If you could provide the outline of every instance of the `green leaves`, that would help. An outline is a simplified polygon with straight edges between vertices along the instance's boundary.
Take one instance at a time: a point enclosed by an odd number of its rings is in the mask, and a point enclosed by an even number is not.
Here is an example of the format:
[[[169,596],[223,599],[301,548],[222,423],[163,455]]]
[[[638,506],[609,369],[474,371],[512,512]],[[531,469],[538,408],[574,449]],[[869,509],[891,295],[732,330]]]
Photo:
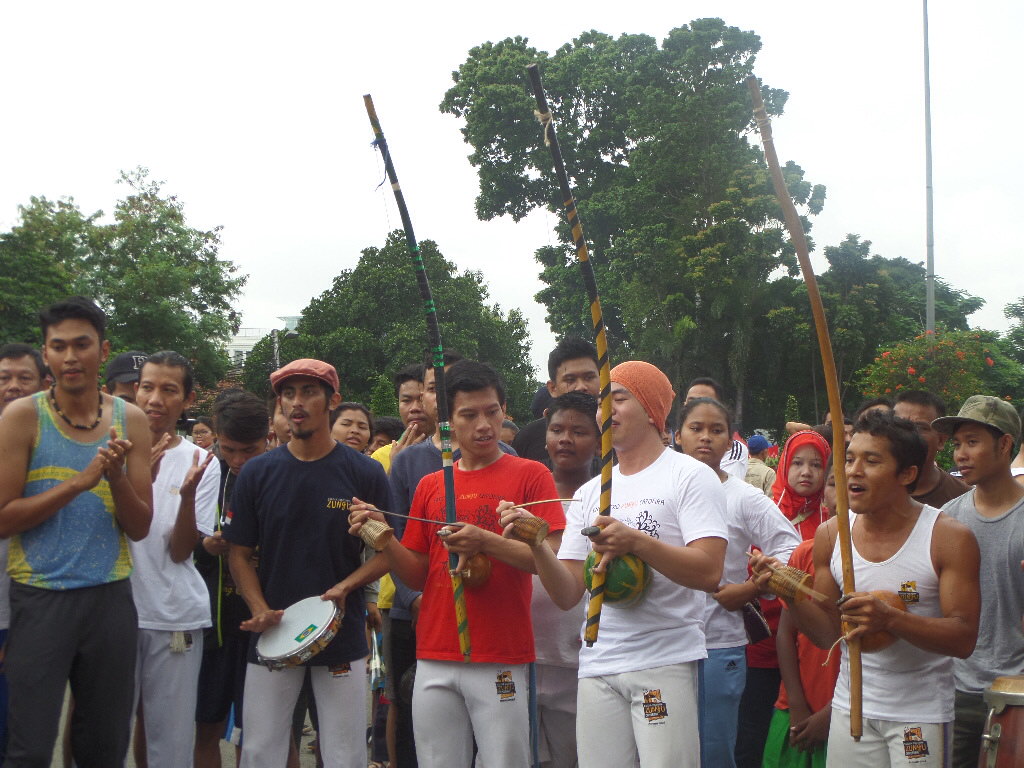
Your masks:
[[[302,313],[297,339],[280,339],[281,364],[304,356],[328,361],[338,369],[344,398],[365,402],[382,402],[381,375],[389,379],[400,367],[425,360],[428,342],[425,310],[417,288],[404,234],[399,230],[390,234],[383,248],[365,248],[355,268],[338,274],[329,290],[314,298]],[[493,364],[506,380],[510,412],[526,419],[536,383],[529,359],[529,342],[524,318],[517,309],[505,314],[495,305],[488,304],[488,291],[479,272],[457,272],[455,266],[444,258],[433,241],[426,240],[419,243],[424,265],[434,295],[444,348]],[[243,377],[248,389],[269,394],[268,377],[272,364],[270,339],[263,339],[247,359]]]
[[[742,398],[749,346],[764,287],[778,266],[790,266],[792,257],[779,231],[779,215],[759,155],[745,137],[754,127],[744,80],[751,71],[760,42],[755,34],[726,26],[720,19],[700,19],[671,31],[662,44],[647,35],[610,36],[598,31],[585,32],[549,56],[517,38],[477,46],[457,72],[440,109],[465,119],[464,136],[474,149],[469,161],[478,167],[481,186],[476,208],[483,219],[508,213],[518,219],[538,206],[558,211],[562,205],[539,127],[530,117],[535,107],[526,86],[525,65],[539,60],[559,142],[591,249],[613,360],[639,357],[659,364],[674,381],[701,373],[732,381]],[[568,229],[563,220],[556,231],[565,248],[549,247],[536,251],[546,288],[536,296],[548,308],[548,322],[561,335],[592,336],[588,305],[579,277]],[[793,164],[786,169],[797,185],[795,197],[809,212],[820,209],[825,190],[803,181],[801,169]],[[768,109],[777,114],[786,99],[783,92],[766,88]]]
[[[174,197],[162,195],[161,183],[150,179],[144,168],[120,175],[130,193],[116,204],[112,223],[100,223],[102,211],[84,216],[71,197],[52,202],[43,198],[31,198],[30,205],[21,207],[21,223],[0,236],[0,253],[5,267],[0,280],[0,322],[4,340],[37,340],[35,317],[41,307],[77,292],[94,298],[108,315],[108,336],[115,351],[176,349],[194,362],[198,382],[211,385],[222,377],[228,365],[222,349],[238,325],[232,306],[246,280],[232,263],[219,259],[220,228],[205,232],[187,225],[183,204]]]

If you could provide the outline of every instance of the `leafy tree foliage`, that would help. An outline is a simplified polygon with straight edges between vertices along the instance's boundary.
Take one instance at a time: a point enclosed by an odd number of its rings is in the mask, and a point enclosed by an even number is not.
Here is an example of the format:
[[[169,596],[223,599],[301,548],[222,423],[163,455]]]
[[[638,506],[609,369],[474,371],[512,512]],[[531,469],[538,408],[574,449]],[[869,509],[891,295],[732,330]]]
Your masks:
[[[4,339],[25,341],[39,338],[34,316],[42,306],[77,292],[94,298],[108,315],[108,335],[114,349],[176,350],[193,360],[197,381],[212,386],[228,369],[223,347],[239,323],[232,305],[245,281],[232,263],[218,258],[220,240],[219,227],[206,232],[187,225],[183,205],[176,197],[162,195],[161,183],[150,179],[145,168],[120,175],[131,192],[116,204],[112,223],[101,223],[102,211],[85,216],[70,197],[55,203],[39,197],[20,209],[21,221],[11,232],[0,235],[0,252],[5,267],[0,282],[0,309]]]
[[[906,389],[925,389],[941,397],[953,414],[970,395],[981,394],[995,395],[1010,400],[1019,400],[1024,394],[1024,372],[1019,364],[1008,355],[997,334],[985,331],[963,330],[948,331],[940,330],[935,334],[918,334],[913,339],[885,346],[858,377],[864,397],[873,397],[882,395],[893,396]]]
[[[1004,309],[1004,316],[1013,322],[1005,337],[1008,351],[1018,363],[1024,364],[1024,296],[1016,302],[1007,305]]]
[[[312,357],[328,361],[338,369],[344,398],[368,403],[380,401],[380,375],[390,376],[406,364],[423,361],[427,353],[428,341],[425,316],[402,231],[394,231],[382,248],[365,248],[356,267],[338,274],[331,288],[312,300],[302,313],[297,338],[280,340],[280,363],[303,357]],[[444,258],[433,241],[423,240],[419,245],[436,304],[444,347],[492,364],[506,380],[509,413],[525,418],[529,413],[529,404],[537,384],[529,357],[528,334],[523,316],[516,308],[506,314],[497,306],[487,304],[488,292],[480,272],[457,272],[455,266]],[[257,392],[269,392],[268,374],[273,364],[270,337],[260,340],[247,358],[243,376],[247,388]]]
[[[460,118],[481,188],[475,205],[480,218],[508,215],[518,220],[534,209],[561,210],[562,202],[538,126],[528,118],[536,105],[523,73],[527,64],[540,62],[563,154],[588,239],[602,299],[612,359],[642,358],[660,365],[681,390],[692,376],[709,375],[723,382],[740,421],[759,428],[780,429],[788,411],[799,411],[805,420],[817,421],[826,407],[825,387],[809,303],[756,140],[745,82],[760,48],[759,36],[712,19],[700,19],[671,31],[661,43],[646,35],[611,36],[587,31],[552,54],[534,48],[521,36],[473,47],[439,108]],[[860,403],[859,371],[872,362],[879,348],[920,335],[924,325],[924,267],[902,258],[888,259],[870,253],[870,242],[853,235],[824,251],[829,267],[819,278],[847,411]],[[536,250],[545,288],[537,294],[557,335],[590,335],[589,306],[564,220],[558,226],[559,244]],[[968,330],[968,318],[984,302],[938,280],[936,318],[949,332]],[[810,183],[797,163],[786,162],[783,172],[806,229],[824,204],[825,188]],[[1006,308],[1019,321],[1010,351],[1024,357],[1024,304]],[[762,87],[769,115],[780,115],[788,94]],[[980,333],[990,347],[1002,349],[993,334]],[[1013,390],[1013,368],[1007,368],[1006,392]]]
[[[846,412],[854,411],[863,398],[857,382],[860,373],[886,345],[909,340],[923,331],[925,312],[925,267],[902,258],[888,259],[870,253],[871,242],[851,233],[840,245],[823,248],[829,266],[818,278]],[[801,280],[783,278],[772,283],[769,292],[771,309],[765,315],[766,323],[759,328],[758,342],[750,362],[763,384],[754,392],[750,408],[757,424],[781,425],[778,415],[785,409],[788,395],[795,395],[800,403],[800,421],[819,422],[827,408],[823,375],[806,288]],[[940,279],[936,281],[936,318],[948,330],[967,331],[968,316],[983,305],[983,300],[955,289]]]
[[[0,234],[0,307],[0,335],[3,343],[16,341],[30,343],[39,338],[38,313],[41,308],[70,294],[85,292],[88,284],[87,263],[96,234],[95,222],[100,213],[84,216],[71,197],[53,202],[43,197],[32,197],[28,205],[19,207],[20,222],[11,231]]]
[[[770,277],[779,267],[793,271],[796,261],[781,231],[781,217],[758,149],[747,140],[753,124],[744,78],[751,73],[760,38],[715,19],[702,19],[671,31],[661,45],[646,35],[611,36],[588,31],[551,55],[532,48],[524,38],[512,38],[471,49],[440,109],[465,119],[464,137],[474,148],[469,161],[479,167],[480,187],[476,210],[483,219],[506,214],[518,219],[537,207],[557,210],[562,204],[537,125],[528,119],[534,105],[523,76],[526,64],[540,60],[563,154],[592,249],[613,359],[639,357],[658,363],[675,382],[703,373],[730,382],[740,411],[745,401],[753,333],[769,309]],[[590,334],[588,307],[564,222],[559,227],[560,247],[541,248],[537,253],[546,287],[536,297],[548,307],[547,319],[557,334]],[[807,215],[820,211],[825,189],[806,182],[798,165],[790,163],[784,169],[795,201]],[[780,113],[787,94],[767,87],[763,94],[770,114]]]

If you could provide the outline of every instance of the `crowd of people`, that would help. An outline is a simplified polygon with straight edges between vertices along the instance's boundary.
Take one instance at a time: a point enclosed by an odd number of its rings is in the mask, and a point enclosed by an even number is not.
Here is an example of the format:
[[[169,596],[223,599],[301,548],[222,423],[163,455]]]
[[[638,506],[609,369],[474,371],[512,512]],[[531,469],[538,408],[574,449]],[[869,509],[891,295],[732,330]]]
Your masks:
[[[139,767],[220,766],[222,740],[233,742],[240,766],[294,767],[307,711],[316,731],[317,763],[332,768],[526,768],[897,766],[975,766],[987,710],[982,694],[996,677],[1024,674],[1024,456],[1016,453],[1022,421],[1009,402],[984,394],[969,397],[952,417],[939,397],[921,390],[869,402],[844,420],[845,475],[857,591],[843,596],[832,424],[792,424],[773,468],[767,436],[738,434],[720,384],[702,377],[678,388],[651,362],[626,361],[611,368],[611,514],[603,515],[598,355],[589,342],[567,337],[552,350],[533,421],[520,427],[507,418],[503,377],[489,365],[447,351],[443,361],[454,465],[446,474],[433,366],[410,360],[393,377],[398,419],[346,400],[336,368],[318,359],[296,359],[271,373],[269,401],[238,388],[220,392],[209,414],[193,414],[196,395],[190,361],[177,351],[130,351],[110,359],[104,314],[91,300],[76,296],[41,310],[42,350],[24,342],[0,347],[0,554],[8,577],[0,579],[0,710],[4,766],[50,766],[55,745],[64,741],[65,764],[96,768],[124,765],[130,745]],[[311,656],[271,664],[257,651],[294,606],[313,596],[342,618]],[[851,738],[851,677],[847,641],[857,636],[863,648],[863,737]],[[606,574],[606,596],[595,643],[581,641],[593,571]],[[776,575],[787,565],[809,576],[800,589],[782,589]],[[955,476],[935,463],[945,441],[952,441]],[[375,689],[377,650],[383,660],[383,693]],[[68,685],[67,729],[58,733]],[[383,523],[394,535],[371,538]]]

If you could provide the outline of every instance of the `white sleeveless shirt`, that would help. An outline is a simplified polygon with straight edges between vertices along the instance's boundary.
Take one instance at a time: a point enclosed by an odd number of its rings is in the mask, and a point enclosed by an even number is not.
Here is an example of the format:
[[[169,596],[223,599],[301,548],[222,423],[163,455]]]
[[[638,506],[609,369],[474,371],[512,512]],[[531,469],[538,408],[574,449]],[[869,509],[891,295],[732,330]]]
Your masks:
[[[954,719],[953,657],[923,651],[902,638],[887,648],[873,653],[862,653],[863,681],[863,715],[867,718],[901,722],[946,723]],[[882,562],[866,561],[853,546],[853,565],[857,591],[886,590],[899,594],[911,614],[932,617],[942,617],[939,595],[939,580],[931,558],[932,533],[940,511],[925,504],[906,542],[893,556]],[[841,668],[833,699],[833,707],[848,713],[850,709],[848,648],[843,642]],[[837,584],[842,584],[842,569],[839,547],[835,546],[832,553],[831,572]],[[850,513],[852,531],[859,515]]]

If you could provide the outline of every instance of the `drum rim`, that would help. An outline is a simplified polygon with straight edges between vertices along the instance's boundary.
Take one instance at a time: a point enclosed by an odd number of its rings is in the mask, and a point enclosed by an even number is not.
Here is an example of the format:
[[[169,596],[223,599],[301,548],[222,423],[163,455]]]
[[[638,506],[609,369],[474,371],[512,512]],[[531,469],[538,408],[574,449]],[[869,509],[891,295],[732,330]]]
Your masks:
[[[260,646],[266,634],[274,628],[264,631],[257,640],[256,647],[257,656],[264,663],[278,663],[285,662],[289,659],[298,656],[320,641],[323,636],[329,631],[336,631],[341,615],[341,609],[332,601],[320,601],[325,603],[330,602],[333,608],[330,618],[302,641],[303,642],[286,653],[273,655],[268,655],[261,652]],[[319,599],[319,595],[314,595],[292,604],[290,608],[314,599]]]

